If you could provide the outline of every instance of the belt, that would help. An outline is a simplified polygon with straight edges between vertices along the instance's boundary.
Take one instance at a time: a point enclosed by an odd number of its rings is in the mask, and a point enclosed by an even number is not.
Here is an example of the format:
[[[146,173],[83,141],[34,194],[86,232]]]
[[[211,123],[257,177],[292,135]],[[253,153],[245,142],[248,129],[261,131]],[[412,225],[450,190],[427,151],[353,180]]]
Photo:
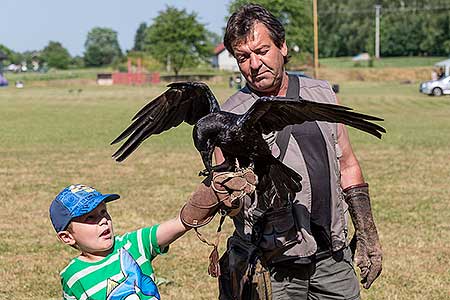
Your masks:
[[[330,250],[320,251],[322,252],[317,252],[313,257],[313,261],[320,261],[328,258],[333,257],[337,260],[341,260],[344,254],[343,252],[345,248],[343,248],[339,250],[334,252]]]
[[[293,265],[291,264],[300,265],[307,265],[318,262],[331,257],[338,261],[342,260],[344,253],[344,249],[346,248],[343,248],[339,250],[334,252],[330,250],[321,251],[316,253],[311,256],[284,260],[271,265],[271,267],[290,267]]]

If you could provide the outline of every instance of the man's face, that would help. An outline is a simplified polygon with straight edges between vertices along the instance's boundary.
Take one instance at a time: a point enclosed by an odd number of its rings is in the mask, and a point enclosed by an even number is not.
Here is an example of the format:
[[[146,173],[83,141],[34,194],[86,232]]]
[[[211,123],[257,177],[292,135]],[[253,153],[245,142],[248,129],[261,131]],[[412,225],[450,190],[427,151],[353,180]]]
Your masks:
[[[73,219],[71,223],[71,228],[70,232],[76,244],[82,253],[88,254],[89,259],[89,254],[96,255],[103,255],[114,246],[114,237],[111,217],[110,216],[107,211],[106,205],[103,201],[91,212]]]
[[[253,30],[246,38],[247,39],[233,47],[234,53],[241,72],[252,89],[263,94],[277,94],[280,88],[284,74],[284,58],[287,54],[287,49],[285,41],[280,49],[275,45],[271,38],[266,26],[261,23],[255,23]]]

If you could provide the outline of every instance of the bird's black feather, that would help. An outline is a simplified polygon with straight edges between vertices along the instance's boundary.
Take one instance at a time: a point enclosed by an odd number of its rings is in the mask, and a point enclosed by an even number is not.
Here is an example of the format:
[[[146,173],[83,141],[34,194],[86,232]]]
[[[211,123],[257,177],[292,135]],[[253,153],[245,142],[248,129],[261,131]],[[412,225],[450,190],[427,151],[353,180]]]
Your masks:
[[[169,84],[169,89],[165,92],[139,110],[132,119],[133,123],[127,128],[115,139],[110,144],[116,144],[129,136],[128,140],[113,154],[117,161],[123,161],[127,157],[146,139],[151,135],[158,134],[171,128],[176,127],[184,121],[193,126],[199,119],[208,114],[220,110],[219,104],[206,84],[197,82],[188,82],[186,83],[175,83]]]
[[[267,134],[273,131],[279,131],[289,125],[300,124],[306,121],[321,121],[337,123],[342,123],[359,129],[381,138],[381,132],[385,132],[384,128],[374,123],[367,121],[384,121],[380,118],[355,112],[350,108],[343,106],[331,104],[320,103],[303,99],[293,99],[281,97],[261,97],[252,105],[246,113],[242,115],[238,123],[243,126],[250,127],[258,125],[261,129],[263,133]]]
[[[289,125],[300,124],[306,121],[319,121],[341,123],[351,126],[380,138],[381,134],[385,132],[384,128],[369,121],[383,121],[380,118],[352,111],[349,107],[331,104],[320,103],[302,99],[291,99],[283,97],[261,97],[242,115],[221,111],[218,102],[209,88],[206,84],[197,82],[176,82],[168,85],[169,89],[141,109],[132,119],[132,124],[121,133],[111,144],[117,143],[128,138],[112,156],[118,161],[123,161],[146,139],[153,135],[161,133],[184,122],[194,125],[193,134],[194,145],[200,153],[206,169],[205,174],[212,171],[212,156],[215,148],[219,147],[224,155],[225,161],[223,167],[236,167],[236,159],[242,167],[252,164],[260,181],[257,187],[263,199],[292,199],[301,189],[301,176],[291,169],[273,157],[268,145],[262,135],[275,131],[279,131]]]

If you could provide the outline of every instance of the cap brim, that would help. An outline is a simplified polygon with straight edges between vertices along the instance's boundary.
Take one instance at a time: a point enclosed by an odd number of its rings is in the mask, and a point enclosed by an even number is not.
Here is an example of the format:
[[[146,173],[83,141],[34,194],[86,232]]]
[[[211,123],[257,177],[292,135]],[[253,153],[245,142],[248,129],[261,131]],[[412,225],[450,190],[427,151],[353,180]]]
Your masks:
[[[117,194],[102,194],[102,195],[92,198],[88,200],[89,202],[85,204],[84,208],[73,214],[72,218],[78,217],[86,214],[94,210],[98,205],[104,201],[105,202],[109,202],[120,198],[121,197]]]
[[[120,197],[120,195],[116,194],[106,194],[102,196],[104,196],[104,197],[102,201],[108,202],[119,199]]]

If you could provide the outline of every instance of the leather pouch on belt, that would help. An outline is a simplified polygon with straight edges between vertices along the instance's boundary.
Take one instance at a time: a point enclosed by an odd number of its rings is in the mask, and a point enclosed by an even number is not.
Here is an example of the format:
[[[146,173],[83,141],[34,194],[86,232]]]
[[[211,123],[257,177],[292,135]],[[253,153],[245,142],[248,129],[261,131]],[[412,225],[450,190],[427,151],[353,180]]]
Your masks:
[[[275,261],[277,255],[281,255],[284,251],[293,246],[298,242],[298,235],[295,221],[291,206],[287,206],[285,207],[268,211],[264,218],[264,228],[260,244],[260,247],[263,252],[263,257],[266,263],[269,264]]]

